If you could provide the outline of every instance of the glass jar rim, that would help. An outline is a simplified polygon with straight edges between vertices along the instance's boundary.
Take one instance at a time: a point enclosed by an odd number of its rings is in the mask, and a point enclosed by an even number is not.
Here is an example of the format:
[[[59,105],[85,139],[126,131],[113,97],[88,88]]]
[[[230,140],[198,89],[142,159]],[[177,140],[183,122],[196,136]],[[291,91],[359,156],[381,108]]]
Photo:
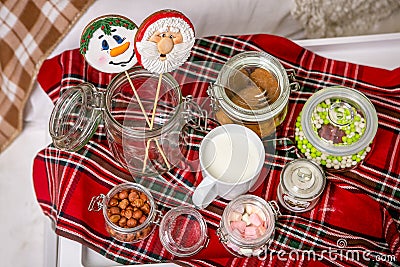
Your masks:
[[[131,182],[127,182],[114,186],[106,195],[103,200],[103,215],[108,225],[113,228],[113,229],[122,233],[129,233],[138,231],[148,226],[149,223],[153,222],[155,213],[156,213],[156,208],[154,199],[150,192],[143,186],[139,184]],[[112,222],[107,215],[107,205],[110,199],[117,193],[124,189],[134,189],[139,191],[145,193],[150,203],[150,210],[149,214],[146,219],[143,223],[137,226],[129,228],[124,228],[117,225]]]
[[[140,137],[138,138],[148,137],[148,138],[160,136],[164,132],[168,130],[173,127],[179,117],[178,115],[181,108],[182,100],[183,99],[179,84],[173,77],[171,74],[167,73],[159,74],[162,75],[162,80],[165,81],[171,85],[171,88],[177,91],[178,100],[178,104],[174,113],[171,117],[162,127],[155,129],[136,130],[119,123],[112,115],[110,109],[110,105],[112,98],[113,92],[118,89],[118,87],[112,88],[119,80],[127,79],[126,72],[132,80],[131,74],[134,76],[157,77],[158,78],[156,74],[150,72],[140,66],[136,66],[124,72],[121,72],[112,79],[108,86],[105,101],[105,106],[104,108],[106,116],[110,119],[115,126],[120,129],[123,134],[130,137]]]
[[[268,53],[261,51],[245,51],[247,52],[242,52],[232,57],[224,64],[219,73],[216,81],[210,90],[213,90],[215,99],[219,102],[220,107],[229,114],[233,114],[238,119],[251,122],[255,122],[267,120],[273,118],[283,110],[287,104],[290,93],[289,79],[285,69],[277,59]],[[280,90],[280,95],[275,102],[260,109],[249,110],[239,106],[233,102],[225,92],[225,84],[227,84],[229,79],[233,74],[249,64],[257,64],[262,68],[272,72],[272,74],[277,79]]]
[[[207,232],[207,226],[205,221],[202,215],[198,211],[191,207],[187,206],[178,206],[168,211],[163,217],[160,224],[159,230],[159,234],[160,240],[166,250],[172,254],[179,257],[185,257],[193,255],[197,253],[206,246],[207,241],[208,237]],[[200,227],[199,231],[200,239],[196,243],[191,246],[185,247],[181,245],[178,245],[178,241],[171,237],[171,233],[172,229],[171,224],[173,224],[178,217],[183,215],[187,215],[191,216],[198,222]],[[173,243],[174,240],[176,243]]]
[[[302,110],[301,123],[305,138],[318,150],[333,156],[338,156],[353,155],[366,148],[373,140],[378,128],[378,117],[374,106],[370,100],[361,92],[352,88],[341,86],[334,86],[330,87],[326,87],[314,93],[306,102]],[[347,103],[351,103],[357,105],[365,117],[366,123],[366,128],[364,133],[357,142],[344,146],[338,146],[328,145],[328,143],[320,139],[315,133],[312,126],[312,114],[318,104],[328,99],[334,99],[342,99]]]
[[[271,206],[267,202],[267,201],[255,195],[246,194],[240,196],[228,203],[224,211],[222,216],[221,225],[230,236],[229,240],[237,245],[247,248],[245,247],[261,246],[267,243],[272,236],[275,230],[275,222],[277,214],[273,210]],[[268,227],[263,235],[255,239],[246,239],[237,235],[230,230],[229,219],[229,213],[238,205],[243,205],[248,204],[255,205],[263,211],[265,217],[268,222]]]

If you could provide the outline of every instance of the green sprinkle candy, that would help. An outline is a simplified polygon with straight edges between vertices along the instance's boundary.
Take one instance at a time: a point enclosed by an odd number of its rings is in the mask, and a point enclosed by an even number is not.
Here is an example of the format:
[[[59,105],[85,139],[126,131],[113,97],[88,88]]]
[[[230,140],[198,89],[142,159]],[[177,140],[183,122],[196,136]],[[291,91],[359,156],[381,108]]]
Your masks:
[[[316,154],[315,153],[311,153],[310,155],[312,158],[316,158]]]
[[[347,144],[349,144],[349,145],[353,143],[353,140],[350,138],[347,139]]]
[[[324,165],[326,165],[327,162],[325,160],[321,160],[321,164]]]
[[[303,141],[301,140],[299,140],[298,143],[299,146],[303,145]]]

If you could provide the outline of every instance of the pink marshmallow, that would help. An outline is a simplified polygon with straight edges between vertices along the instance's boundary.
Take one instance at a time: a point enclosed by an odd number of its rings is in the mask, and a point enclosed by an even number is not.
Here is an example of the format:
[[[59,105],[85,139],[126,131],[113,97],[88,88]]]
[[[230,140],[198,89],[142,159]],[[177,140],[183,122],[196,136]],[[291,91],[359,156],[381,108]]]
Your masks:
[[[259,226],[263,224],[263,222],[260,218],[256,213],[252,213],[251,215],[250,213],[249,219],[251,224],[255,226]]]
[[[266,232],[266,228],[263,226],[259,226],[258,229],[259,235],[261,236],[265,234]]]
[[[234,231],[236,229],[241,233],[245,233],[246,223],[242,221],[231,221],[230,224],[231,229],[232,227],[232,231]]]
[[[242,214],[234,211],[230,212],[229,216],[228,220],[229,218],[229,221],[240,221],[242,217]]]
[[[245,229],[244,234],[246,238],[255,238],[259,237],[259,232],[257,228],[258,227],[252,226],[249,226],[245,227]]]

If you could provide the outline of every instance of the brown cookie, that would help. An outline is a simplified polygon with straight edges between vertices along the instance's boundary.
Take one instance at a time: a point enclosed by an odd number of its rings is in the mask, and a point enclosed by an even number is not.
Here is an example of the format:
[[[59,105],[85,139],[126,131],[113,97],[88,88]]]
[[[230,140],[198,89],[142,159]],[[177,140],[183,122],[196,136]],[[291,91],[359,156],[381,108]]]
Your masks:
[[[258,87],[254,85],[253,86],[249,86],[243,89],[236,94],[231,100],[237,105],[241,107],[246,109],[253,110],[260,109],[264,100],[264,91]]]
[[[280,92],[280,91],[277,79],[268,71],[262,68],[256,68],[250,75],[250,77],[254,83],[262,89],[266,91],[269,99],[269,104],[270,104],[274,103],[279,96]]]
[[[254,131],[258,136],[262,138],[269,135],[275,131],[275,126],[274,121],[273,119],[269,119],[271,120],[264,121],[257,124],[244,124],[246,127]]]
[[[221,125],[227,124],[231,124],[234,122],[222,111],[224,110],[218,110],[220,111],[216,112],[215,116],[217,120]]]
[[[249,74],[246,70],[246,69],[243,68],[239,71],[234,71],[234,72],[229,78],[228,84],[226,89],[225,90],[226,94],[231,98],[230,95],[234,94],[238,92],[244,88],[247,87],[252,84],[252,80],[250,79]]]

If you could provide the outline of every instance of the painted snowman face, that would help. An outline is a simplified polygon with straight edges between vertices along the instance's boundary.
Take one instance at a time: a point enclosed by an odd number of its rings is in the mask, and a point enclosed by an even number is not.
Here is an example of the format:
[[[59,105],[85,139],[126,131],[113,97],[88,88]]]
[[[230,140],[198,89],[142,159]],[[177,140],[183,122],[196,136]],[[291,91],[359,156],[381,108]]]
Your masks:
[[[81,52],[85,57],[86,61],[94,68],[100,71],[108,73],[117,73],[125,71],[134,66],[137,62],[134,49],[134,40],[137,29],[136,25],[126,19],[115,17],[107,17],[96,21],[88,25],[82,37]]]

